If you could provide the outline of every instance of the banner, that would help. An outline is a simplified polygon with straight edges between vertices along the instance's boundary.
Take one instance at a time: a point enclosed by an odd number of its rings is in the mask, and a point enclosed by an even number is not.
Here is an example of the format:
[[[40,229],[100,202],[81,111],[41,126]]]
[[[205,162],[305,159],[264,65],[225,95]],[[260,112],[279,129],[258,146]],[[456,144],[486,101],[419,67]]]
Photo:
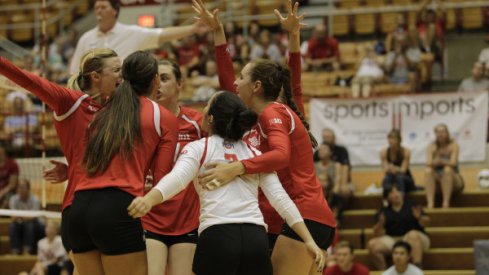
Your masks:
[[[396,97],[363,99],[311,99],[310,104],[310,123],[312,132],[319,142],[323,141],[321,133],[324,128],[331,128],[335,133],[337,143],[343,145],[348,149],[352,165],[380,165],[380,151],[388,146],[387,139],[388,132],[394,128],[401,130],[403,140],[401,144],[411,150],[411,164],[424,164],[426,160],[426,152],[428,145],[435,140],[434,128],[437,124],[444,123],[448,126],[451,135],[458,143],[460,147],[459,162],[476,162],[485,160],[485,154],[488,118],[488,93],[444,93],[442,94],[410,95]]]

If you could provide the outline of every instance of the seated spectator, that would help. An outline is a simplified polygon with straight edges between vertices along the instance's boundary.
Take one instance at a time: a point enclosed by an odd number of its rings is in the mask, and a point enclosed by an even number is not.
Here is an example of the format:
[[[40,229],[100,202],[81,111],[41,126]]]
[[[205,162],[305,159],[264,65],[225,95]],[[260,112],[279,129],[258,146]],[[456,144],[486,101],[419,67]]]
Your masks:
[[[252,45],[251,50],[250,56],[251,60],[260,59],[268,59],[277,62],[281,62],[283,57],[278,46],[272,40],[270,32],[267,30],[262,30],[259,35],[259,40]]]
[[[484,75],[484,64],[479,61],[478,61],[476,62],[475,62],[472,68],[472,76],[463,80],[459,86],[458,89],[459,92],[480,92],[485,91],[485,92],[489,91],[489,79],[485,78]]]
[[[389,147],[382,150],[380,155],[382,167],[385,174],[384,178],[382,182],[382,187],[385,189],[389,188],[393,185],[395,185],[399,191],[405,193],[416,189],[409,167],[410,163],[410,150],[401,145],[402,138],[399,130],[394,129],[389,132],[388,136]]]
[[[199,63],[200,51],[195,35],[194,35],[183,38],[178,45],[175,47],[174,51],[176,55],[178,64],[179,64],[182,71],[182,73],[186,78],[189,74]]]
[[[32,254],[34,253],[39,233],[42,229],[42,224],[38,218],[12,217],[12,221],[10,225],[9,232],[12,254]],[[38,198],[30,193],[30,182],[22,178],[19,182],[17,189],[17,194],[11,197],[9,203],[9,208],[13,210],[40,210],[41,206]]]
[[[342,212],[346,207],[354,192],[354,187],[351,181],[351,167],[348,152],[345,147],[336,144],[334,132],[331,129],[327,128],[323,130],[323,143],[327,144],[329,147],[322,146],[324,155],[330,155],[329,162],[334,166],[334,180],[332,180],[333,185],[327,188],[325,195],[330,203],[330,205],[333,209],[338,220],[341,220],[341,216]],[[318,149],[314,154],[314,162],[321,162],[320,152]],[[323,164],[317,164],[320,167],[325,165]],[[317,168],[319,169],[324,171],[322,168]]]
[[[192,99],[194,101],[206,101],[220,88],[217,72],[217,66],[215,60],[208,60],[205,65],[205,75],[201,75],[193,76],[191,80],[192,86],[196,89],[194,95]]]
[[[336,265],[329,267],[324,271],[323,275],[369,275],[369,269],[363,265],[354,261],[354,248],[349,242],[343,241],[338,243],[335,247],[335,253],[334,253],[336,260]]]
[[[15,160],[8,157],[4,147],[0,146],[0,208],[7,208],[11,196],[15,194],[15,189],[18,181],[19,169],[17,164]]]
[[[305,61],[306,65],[310,70],[315,71],[325,70],[330,71],[335,70],[339,70],[340,54],[337,40],[334,38],[329,36],[327,30],[327,26],[321,23],[316,25],[313,34],[312,38],[308,41],[308,45],[307,52],[305,57]]]
[[[416,266],[410,263],[411,247],[408,242],[401,241],[397,241],[394,245],[392,250],[393,266],[392,266],[381,274],[384,275],[423,275],[423,271]]]
[[[450,208],[450,200],[453,193],[461,193],[464,187],[464,183],[459,171],[458,163],[459,151],[459,144],[453,139],[450,136],[447,125],[443,124],[439,124],[435,128],[436,141],[429,145],[427,152],[426,185],[427,207],[430,208],[434,208],[435,193],[441,189],[442,199],[442,208]]]
[[[25,272],[19,273],[19,275],[62,275],[60,274],[67,275],[71,273],[73,268],[71,263],[65,250],[62,243],[61,238],[58,234],[59,228],[57,223],[53,221],[48,221],[45,228],[46,237],[42,239],[38,242],[38,259],[29,273]]]
[[[390,82],[394,84],[407,84],[412,83],[415,77],[410,71],[417,71],[417,65],[420,61],[421,57],[421,53],[419,51],[408,51],[409,47],[406,35],[405,37],[395,40],[394,41],[394,50],[389,52],[386,56],[384,64],[384,68]]]
[[[385,44],[385,50],[388,52],[393,50],[393,41],[399,39],[399,37],[405,36],[408,30],[405,16],[401,13],[398,13],[396,17],[396,28],[392,31],[386,35]]]
[[[36,132],[38,124],[38,120],[36,115],[26,112],[25,104],[25,100],[20,97],[15,97],[13,100],[13,113],[10,115],[5,117],[4,125],[4,129],[5,133],[9,138],[11,142],[10,144],[12,149],[16,151],[22,148],[27,145],[32,145],[33,141],[32,136]]]
[[[381,67],[377,62],[377,57],[373,48],[370,44],[365,49],[365,57],[361,59],[361,62],[359,66],[356,74],[352,81],[352,97],[357,99],[360,95],[365,98],[370,96],[373,85],[382,81],[384,73]]]
[[[369,255],[377,270],[385,270],[387,266],[384,256],[390,253],[395,242],[399,240],[404,240],[412,246],[411,256],[415,264],[421,266],[422,260],[423,252],[428,250],[430,246],[430,240],[424,229],[429,221],[429,217],[424,214],[421,206],[415,205],[409,201],[404,201],[404,194],[398,190],[395,185],[390,188],[384,189],[383,196],[388,202],[388,206],[380,209],[376,216],[377,221],[373,228],[375,237],[368,242]]]

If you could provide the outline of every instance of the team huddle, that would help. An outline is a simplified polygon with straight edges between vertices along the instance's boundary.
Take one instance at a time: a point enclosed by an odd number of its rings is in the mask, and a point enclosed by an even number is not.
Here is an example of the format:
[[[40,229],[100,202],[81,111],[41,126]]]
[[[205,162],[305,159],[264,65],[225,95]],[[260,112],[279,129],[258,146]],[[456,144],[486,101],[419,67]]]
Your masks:
[[[325,263],[325,251],[333,241],[336,223],[314,171],[313,150],[317,143],[309,132],[304,116],[301,85],[300,29],[303,16],[297,14],[298,4],[288,3],[286,17],[275,11],[283,29],[289,33],[289,67],[267,60],[253,61],[245,65],[236,80],[223,29],[217,10],[210,12],[201,0],[194,0],[193,7],[197,15],[199,27],[213,32],[221,91],[211,97],[202,113],[178,104],[178,96],[183,86],[182,73],[178,65],[169,60],[157,61],[149,52],[135,51],[122,60],[115,50],[104,48],[89,49],[79,60],[79,71],[72,76],[66,88],[17,67],[4,57],[0,57],[0,73],[35,95],[53,110],[56,129],[68,166],[58,165],[44,174],[51,183],[66,180],[58,175],[66,174],[68,182],[62,206],[62,240],[67,251],[71,251],[78,274],[272,274],[321,274]],[[95,1],[95,8],[118,11],[113,1]]]

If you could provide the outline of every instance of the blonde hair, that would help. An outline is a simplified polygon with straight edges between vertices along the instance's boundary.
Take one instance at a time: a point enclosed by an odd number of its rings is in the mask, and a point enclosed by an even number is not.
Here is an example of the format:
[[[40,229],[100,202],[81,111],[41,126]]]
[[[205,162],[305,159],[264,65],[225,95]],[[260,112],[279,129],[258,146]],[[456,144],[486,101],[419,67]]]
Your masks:
[[[104,60],[110,58],[118,56],[116,52],[110,49],[106,48],[98,48],[88,51],[81,59],[79,71],[77,74],[72,75],[68,81],[68,85],[67,86],[69,89],[81,91],[83,92],[91,88],[92,82],[91,84],[90,72],[96,72],[100,73],[103,69],[105,65]]]

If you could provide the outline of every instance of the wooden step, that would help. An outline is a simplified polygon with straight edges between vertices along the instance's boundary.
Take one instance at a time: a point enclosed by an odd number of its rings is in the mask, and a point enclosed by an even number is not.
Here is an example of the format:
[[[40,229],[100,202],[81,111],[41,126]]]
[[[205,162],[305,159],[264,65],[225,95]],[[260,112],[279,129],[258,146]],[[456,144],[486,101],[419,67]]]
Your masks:
[[[26,256],[6,255],[4,256],[0,256],[0,274],[5,275],[16,275],[23,271],[30,271],[37,259],[37,256],[33,255]]]
[[[425,210],[430,218],[430,227],[464,226],[489,226],[489,207],[465,207],[461,208],[454,208],[444,209],[438,208]],[[342,225],[344,229],[367,228],[372,228],[375,222],[374,216],[378,210],[372,209],[366,210],[345,210]]]
[[[423,270],[424,275],[476,275],[476,274],[475,270]],[[373,271],[369,273],[371,274],[369,275],[382,275],[383,271]]]
[[[483,239],[489,239],[489,226],[474,227],[428,227],[426,230],[430,238],[431,244],[431,248],[457,248],[472,247],[474,240]],[[356,248],[366,248],[368,242],[373,236],[373,230],[370,228],[366,229],[358,229],[340,230],[340,238],[349,241]]]
[[[453,207],[478,207],[489,206],[489,190],[466,190],[462,194],[454,196],[451,203]],[[355,195],[348,206],[349,209],[376,209],[380,207],[382,202],[382,194],[373,195],[355,194]],[[426,205],[426,196],[424,191],[416,191],[408,194],[407,198],[421,205]],[[437,197],[437,205],[441,205],[441,197]]]
[[[441,270],[445,269],[452,270],[469,270],[474,268],[474,261],[473,248],[437,248],[435,249],[430,249],[428,252],[424,253],[423,260],[423,265],[424,269],[431,270]],[[355,250],[355,256],[356,260],[367,265],[371,270],[376,270],[371,263],[368,254],[368,250],[363,249],[361,250]]]
[[[10,245],[10,238],[7,236],[0,236],[0,255],[9,254],[11,250]],[[2,273],[0,272],[0,274],[4,274]]]

